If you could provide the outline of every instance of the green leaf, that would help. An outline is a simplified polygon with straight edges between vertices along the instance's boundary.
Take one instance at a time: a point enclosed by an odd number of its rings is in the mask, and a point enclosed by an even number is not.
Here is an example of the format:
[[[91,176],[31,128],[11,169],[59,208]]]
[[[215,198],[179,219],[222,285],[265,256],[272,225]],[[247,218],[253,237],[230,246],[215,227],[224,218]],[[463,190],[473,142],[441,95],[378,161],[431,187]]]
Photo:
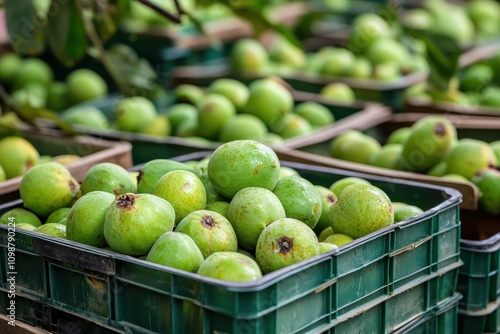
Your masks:
[[[116,27],[115,18],[109,10],[108,5],[105,1],[104,3],[96,2],[94,13],[94,22],[96,31],[102,41],[105,42],[109,40],[116,32]]]
[[[54,6],[58,6],[58,10],[53,10],[54,14],[50,19],[47,39],[52,52],[61,63],[69,67],[71,67],[85,55],[87,47],[87,38],[82,15],[80,11],[73,0],[63,5],[54,3]]]
[[[30,55],[36,55],[42,53],[45,47],[45,36],[47,25],[47,19],[42,16],[44,6],[40,4],[34,4],[40,0],[5,0],[4,5],[7,30],[11,44],[15,51],[21,54]]]

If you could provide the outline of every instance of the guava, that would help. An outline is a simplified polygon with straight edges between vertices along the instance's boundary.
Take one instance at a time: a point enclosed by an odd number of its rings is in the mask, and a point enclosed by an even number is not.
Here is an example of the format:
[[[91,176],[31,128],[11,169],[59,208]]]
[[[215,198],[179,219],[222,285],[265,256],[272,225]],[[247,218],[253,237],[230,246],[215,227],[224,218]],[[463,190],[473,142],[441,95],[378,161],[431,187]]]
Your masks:
[[[229,99],[222,95],[210,93],[206,95],[199,100],[197,105],[198,111],[198,123],[197,134],[202,137],[213,140],[217,140],[224,125],[237,113],[235,107]]]
[[[99,109],[93,106],[76,106],[65,111],[61,114],[61,118],[66,122],[71,125],[75,125],[87,127],[91,129],[105,129],[109,128],[109,123],[106,117],[103,112]]]
[[[205,259],[201,265],[197,273],[200,275],[225,281],[242,282],[254,281],[262,277],[262,273],[257,263],[250,257],[240,253],[226,251],[224,252],[220,252],[214,253]]]
[[[188,84],[179,84],[174,90],[174,94],[176,101],[180,103],[184,103],[193,105],[197,105],[201,99],[205,94],[201,88],[194,85]]]
[[[348,186],[352,184],[362,183],[363,184],[371,184],[368,180],[357,177],[344,177],[334,182],[329,188],[334,194],[338,197],[343,190]]]
[[[143,128],[147,126],[152,122],[153,122],[157,114],[156,108],[150,100],[140,96],[134,96],[132,97],[125,97],[118,102],[114,110],[115,114],[115,121],[118,129],[123,131],[138,132]]]
[[[46,87],[52,82],[53,78],[53,74],[52,70],[48,64],[42,60],[37,58],[29,58],[21,61],[21,63],[12,79],[13,89],[20,89],[31,83],[39,83]]]
[[[237,110],[241,110],[247,102],[249,94],[249,90],[247,86],[241,82],[237,80],[229,78],[219,78],[210,84],[208,88],[208,92],[225,96],[226,98],[230,100]]]
[[[23,208],[13,208],[3,213],[0,217],[0,224],[4,224],[8,225],[10,223],[15,223],[16,225],[19,223],[25,223],[30,224],[36,227],[42,225],[41,220],[32,212]]]
[[[93,191],[104,191],[116,195],[127,193],[132,193],[136,192],[136,187],[127,170],[119,165],[113,163],[103,162],[95,165],[89,169],[85,175],[81,185],[81,190],[83,195]]]
[[[313,231],[318,235],[325,229],[331,226],[330,225],[328,219],[328,214],[329,208],[337,201],[337,196],[329,189],[325,187],[318,185],[314,185],[320,196],[321,202],[321,214],[317,224],[314,226]]]
[[[334,233],[326,237],[323,241],[323,243],[328,243],[336,245],[338,247],[351,242],[355,239],[347,235],[338,233]]]
[[[183,163],[168,159],[156,159],[148,161],[144,164],[140,170],[139,175],[137,178],[138,182],[137,187],[137,193],[148,193],[152,194],[155,186],[158,181],[162,176],[171,171],[176,170],[182,170],[193,171],[193,168]]]
[[[257,117],[253,115],[247,114],[239,114],[234,116],[225,123],[220,132],[218,140],[222,142],[227,142],[237,140],[251,139],[256,140],[263,138],[268,132],[266,125]]]
[[[0,140],[0,163],[5,173],[6,178],[8,179],[22,175],[33,166],[37,164],[39,158],[39,154],[36,148],[27,140],[21,137],[15,136],[9,136]]]
[[[89,69],[81,68],[83,69],[77,69],[71,72],[66,79],[67,91],[67,96],[72,104],[76,104],[91,100],[96,99],[105,95],[108,93],[108,88],[106,83],[100,75]]]
[[[63,207],[65,208],[60,208],[54,211],[48,216],[46,221],[44,222],[47,223],[55,223],[66,224],[67,220],[67,217],[71,208],[69,207]]]
[[[496,157],[488,143],[476,139],[466,138],[458,141],[458,142],[450,151],[447,155],[444,161],[447,163],[447,174],[457,174],[461,175],[469,180],[471,180],[478,171],[490,167],[496,167],[497,163]]]
[[[50,223],[48,224],[44,224],[40,226],[35,228],[33,231],[48,235],[54,237],[56,237],[66,239],[66,225],[57,223]]]
[[[334,82],[329,84],[328,84],[319,91],[320,95],[326,99],[337,102],[349,104],[354,103],[356,99],[355,94],[352,88],[346,84],[341,82]]]
[[[238,40],[231,49],[230,58],[231,66],[234,71],[238,73],[251,72],[262,72],[267,67],[269,60],[268,53],[261,43],[256,40],[248,38]]]
[[[214,211],[218,213],[227,218],[228,216],[228,214],[229,202],[223,201],[215,201],[213,202],[207,203],[206,208],[206,210]]]
[[[394,223],[403,221],[404,220],[411,218],[424,212],[423,211],[423,210],[416,206],[412,205],[405,205],[394,209]]]
[[[316,102],[308,101],[297,104],[294,108],[294,112],[308,121],[313,128],[317,128],[325,126],[332,124],[335,120],[333,113],[326,107]]]
[[[320,254],[327,253],[327,252],[332,250],[338,248],[338,246],[332,243],[320,242],[319,241],[319,246]]]

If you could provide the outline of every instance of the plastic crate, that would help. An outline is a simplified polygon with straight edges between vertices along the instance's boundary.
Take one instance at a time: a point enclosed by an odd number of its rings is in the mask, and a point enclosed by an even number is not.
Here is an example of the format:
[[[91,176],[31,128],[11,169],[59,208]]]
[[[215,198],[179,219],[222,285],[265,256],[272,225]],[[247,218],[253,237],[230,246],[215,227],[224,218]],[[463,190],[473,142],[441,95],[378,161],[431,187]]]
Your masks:
[[[484,309],[477,311],[466,311],[459,308],[458,318],[459,328],[458,334],[481,333],[500,333],[500,298],[499,300],[491,302]]]
[[[83,180],[84,175],[93,165],[103,162],[108,162],[117,164],[127,168],[132,167],[132,148],[131,144],[124,141],[109,141],[91,137],[79,136],[64,136],[58,131],[53,131],[49,129],[42,129],[38,130],[34,128],[28,127],[17,134],[30,142],[37,150],[42,155],[48,155],[52,156],[61,155],[79,155],[81,158],[66,165],[66,166],[75,178],[79,181]],[[5,203],[19,198],[19,186],[23,176],[20,176],[0,182],[0,203]]]
[[[425,212],[418,216],[380,230],[330,252],[271,273],[256,281],[245,283],[224,282],[146,262],[136,258],[27,231],[18,230],[16,237],[16,291],[18,295],[78,316],[95,323],[131,333],[172,332],[196,332],[202,328],[204,333],[223,332],[273,333],[303,333],[323,331],[337,321],[350,318],[363,310],[424,282],[437,279],[435,290],[423,289],[434,297],[421,301],[423,295],[403,300],[412,305],[430,305],[456,288],[456,279],[445,273],[461,265],[459,254],[460,220],[458,208],[461,196],[456,190],[326,168],[283,162],[283,165],[295,168],[301,175],[315,184],[328,186],[342,177],[351,176],[365,177],[388,194],[391,199],[419,205]],[[0,289],[7,290],[6,226],[0,226],[1,235],[0,242]],[[178,158],[183,161],[203,158],[207,152],[201,152]],[[23,203],[18,201],[0,207],[0,213]]]
[[[160,137],[143,134],[106,129],[93,129],[81,127],[74,127],[78,132],[88,135],[108,140],[126,141],[132,144],[132,158],[135,164],[140,164],[158,157],[168,158],[203,150],[213,150],[222,143],[201,143],[184,138],[171,136],[167,137]],[[392,112],[387,108],[381,105],[373,103],[358,103],[347,105],[328,101],[315,94],[296,91],[292,92],[296,104],[308,101],[315,101],[328,108],[335,118],[335,122],[302,136],[285,140],[278,146],[283,147],[299,145],[304,140],[326,133],[331,136],[341,130],[363,122],[369,122],[376,119],[388,119]],[[95,106],[102,110],[110,121],[113,121],[113,109],[120,99],[120,95],[114,94],[101,99],[80,104]],[[174,96],[169,94],[161,101],[156,101],[157,108],[161,112],[174,102]],[[47,126],[53,126],[49,122]],[[39,124],[44,125],[44,121]]]

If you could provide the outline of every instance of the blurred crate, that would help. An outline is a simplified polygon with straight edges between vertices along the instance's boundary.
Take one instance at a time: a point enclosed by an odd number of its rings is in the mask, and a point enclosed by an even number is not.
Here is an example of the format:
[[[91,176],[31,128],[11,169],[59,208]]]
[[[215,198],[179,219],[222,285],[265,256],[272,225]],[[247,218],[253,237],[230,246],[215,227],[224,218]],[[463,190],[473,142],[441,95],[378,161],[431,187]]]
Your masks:
[[[458,333],[462,334],[477,333],[500,333],[500,300],[489,302],[485,309],[474,311],[466,311],[462,309],[459,309],[458,319],[459,329]]]
[[[66,166],[75,178],[80,182],[88,170],[97,163],[106,162],[114,163],[122,166],[126,168],[132,167],[132,145],[123,141],[118,142],[114,141],[108,141],[87,136],[64,136],[59,131],[55,131],[48,129],[41,129],[37,130],[31,127],[27,127],[18,134],[29,141],[38,151],[40,155],[48,155],[52,156],[63,155],[77,155],[82,157],[78,160],[67,164]],[[5,203],[19,198],[19,186],[23,176],[20,176],[0,182],[0,203]]]
[[[175,332],[199,332],[203,325],[203,332],[300,333],[318,332],[341,325],[359,314],[364,322],[363,310],[374,309],[370,319],[377,322],[382,333],[410,318],[418,316],[455,292],[457,268],[462,264],[459,258],[460,223],[458,214],[461,195],[456,190],[363,174],[282,161],[282,165],[295,168],[301,175],[315,184],[329,186],[338,179],[348,176],[364,177],[387,193],[391,200],[410,203],[420,206],[425,212],[420,215],[380,230],[322,255],[268,274],[256,281],[244,283],[224,282],[146,262],[136,258],[28,231],[16,230],[16,294],[52,308],[60,309],[84,319],[128,333]],[[7,226],[0,226],[3,236],[0,240],[0,289],[5,292],[7,288]],[[198,160],[206,156],[206,151],[175,158],[180,161]],[[17,201],[0,206],[0,213],[23,204]],[[382,312],[387,318],[382,324],[379,317]]]

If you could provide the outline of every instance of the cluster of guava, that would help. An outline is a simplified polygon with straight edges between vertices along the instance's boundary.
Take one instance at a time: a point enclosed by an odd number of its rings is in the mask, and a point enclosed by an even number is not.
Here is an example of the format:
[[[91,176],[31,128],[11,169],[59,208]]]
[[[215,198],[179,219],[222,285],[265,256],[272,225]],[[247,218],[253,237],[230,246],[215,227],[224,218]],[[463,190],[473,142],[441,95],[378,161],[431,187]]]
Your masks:
[[[104,113],[95,106],[77,106],[64,112],[63,117],[70,124],[89,127],[94,129],[113,128],[122,131],[141,133],[163,137],[171,135],[197,141],[201,143],[222,142],[247,139],[256,140],[270,144],[277,144],[286,139],[307,134],[318,128],[332,124],[336,120],[331,111],[322,104],[310,101],[295,104],[291,92],[278,82],[270,78],[255,80],[248,86],[237,80],[226,78],[219,78],[205,89],[194,85],[184,84],[177,86],[173,92],[176,102],[162,110],[158,110],[149,99],[139,96],[122,98],[113,108],[113,121],[110,125]]]
[[[239,140],[221,145],[208,157],[200,161],[178,162],[166,159],[155,159],[144,164],[139,172],[129,172],[120,166],[109,163],[101,163],[94,166],[87,172],[80,185],[62,164],[51,162],[35,166],[24,175],[19,189],[25,208],[16,208],[0,216],[0,222],[6,223],[9,217],[14,217],[19,227],[141,258],[151,262],[223,280],[234,281],[252,281],[265,274],[314,257],[379,229],[422,213],[420,209],[404,203],[393,203],[381,189],[360,178],[337,178],[329,188],[311,183],[292,168],[282,167],[274,151],[264,144],[250,140]],[[326,240],[318,241],[319,235]]]
[[[51,161],[55,161],[65,165],[79,159],[80,157],[76,155],[61,155],[53,157],[46,155],[40,155],[38,151],[31,142],[19,136],[7,136],[0,140],[0,182],[9,179],[23,175],[28,170],[32,167],[39,164]]]
[[[104,96],[108,91],[107,85],[100,75],[93,71],[88,69],[78,69],[74,70],[67,76],[65,81],[55,81],[52,68],[44,61],[38,58],[20,58],[20,56],[11,52],[5,52],[0,57],[0,83],[4,84],[9,90],[12,99],[17,108],[46,108],[56,111],[60,111],[73,105],[100,97]]]
[[[358,130],[348,130],[332,140],[330,147],[330,155],[334,158],[391,169],[421,173],[433,176],[446,178],[458,181],[475,183],[481,192],[479,204],[485,212],[493,214],[500,214],[500,194],[498,186],[500,179],[500,173],[497,169],[500,156],[500,140],[489,143],[481,140],[466,138],[458,139],[455,126],[447,119],[441,116],[424,116],[410,127],[403,127],[396,130],[389,135],[384,145],[380,144],[378,140]]]

